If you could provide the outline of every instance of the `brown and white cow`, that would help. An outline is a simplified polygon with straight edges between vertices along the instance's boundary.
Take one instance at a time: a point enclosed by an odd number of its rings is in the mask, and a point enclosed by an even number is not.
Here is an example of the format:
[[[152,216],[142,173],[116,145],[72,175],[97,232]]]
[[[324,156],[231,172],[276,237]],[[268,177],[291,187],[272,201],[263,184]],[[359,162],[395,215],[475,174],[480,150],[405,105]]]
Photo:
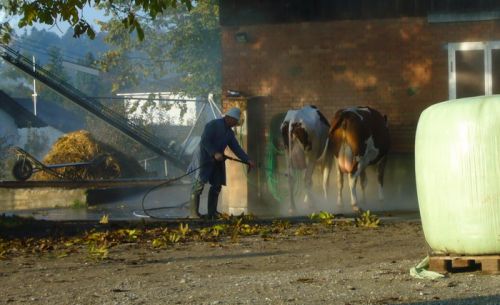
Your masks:
[[[322,156],[326,147],[330,125],[322,113],[314,106],[305,106],[300,109],[288,111],[281,125],[281,131],[286,150],[291,208],[293,212],[295,209],[294,191],[294,181],[292,169],[305,170],[304,176],[305,188],[305,194],[304,202],[310,204],[311,196],[312,176],[314,168],[318,160],[326,161]],[[324,168],[331,165],[321,162]],[[324,193],[326,197],[326,185],[323,185]]]
[[[387,121],[387,117],[383,115],[374,108],[366,107],[354,107],[342,109],[336,112],[332,121],[329,133],[328,154],[333,154],[336,160],[338,193],[337,202],[338,206],[342,204],[343,174],[347,174],[350,190],[352,208],[356,212],[360,211],[357,200],[356,191],[356,184],[359,176],[361,187],[364,193],[367,182],[365,170],[368,165],[377,165],[377,177],[379,190],[379,199],[383,201],[383,191],[382,193],[384,170],[388,152],[390,145],[390,139]],[[329,171],[324,178],[328,182]]]

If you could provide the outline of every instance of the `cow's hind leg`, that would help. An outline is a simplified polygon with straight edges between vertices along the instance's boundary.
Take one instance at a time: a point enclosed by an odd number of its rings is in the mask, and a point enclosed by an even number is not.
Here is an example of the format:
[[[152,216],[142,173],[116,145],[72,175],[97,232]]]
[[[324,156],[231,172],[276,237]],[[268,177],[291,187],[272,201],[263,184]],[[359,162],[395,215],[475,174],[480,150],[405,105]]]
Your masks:
[[[378,192],[378,196],[380,201],[384,200],[383,188],[383,184],[385,168],[386,163],[387,159],[387,156],[384,156],[379,162],[377,166],[377,172]]]
[[[337,206],[340,207],[342,206],[342,192],[344,181],[343,173],[342,172],[339,166],[336,167],[337,171]]]
[[[323,191],[325,200],[328,200],[328,191],[329,181],[332,164],[333,159],[330,155],[326,160],[323,164]]]
[[[351,199],[351,204],[353,211],[357,213],[360,212],[360,208],[359,208],[357,203],[356,186],[358,175],[351,173],[348,176],[348,180],[349,184]]]
[[[312,175],[314,170],[315,164],[310,160],[306,160],[308,161],[307,166],[305,173],[305,193],[304,202],[310,207],[308,208],[312,208]]]
[[[363,204],[366,204],[366,194],[367,178],[366,171],[364,170],[360,172],[360,183],[362,191],[362,200]]]
[[[294,190],[295,184],[295,179],[294,174],[290,165],[288,167],[288,182],[289,188],[288,186],[289,191],[290,201],[290,206],[289,211],[288,211],[290,215],[294,213],[295,213],[296,209],[295,208],[295,200],[294,196],[295,188]]]

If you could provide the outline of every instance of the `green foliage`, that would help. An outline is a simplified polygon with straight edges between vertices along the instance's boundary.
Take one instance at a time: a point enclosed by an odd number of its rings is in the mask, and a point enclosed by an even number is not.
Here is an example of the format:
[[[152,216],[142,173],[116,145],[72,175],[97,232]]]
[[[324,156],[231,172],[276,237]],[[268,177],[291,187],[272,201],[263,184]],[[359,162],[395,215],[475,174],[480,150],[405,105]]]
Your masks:
[[[78,199],[75,199],[72,203],[71,208],[78,209],[85,208],[87,207],[86,203]]]
[[[189,228],[189,224],[185,224],[181,223],[179,224],[179,228],[178,230],[182,238],[186,238],[187,236],[191,231]]]
[[[10,42],[13,31],[12,27],[11,26],[8,21],[7,21],[0,23],[0,42],[4,44],[8,44]],[[2,9],[2,5],[0,5],[0,9]]]
[[[108,232],[91,232],[84,237],[84,243],[87,244],[87,252],[89,257],[93,259],[104,259],[108,258],[109,253],[109,249],[113,244],[111,243],[112,239],[112,235]]]
[[[100,225],[87,233],[70,237],[26,237],[22,239],[14,239],[0,240],[0,259],[10,259],[22,253],[27,254],[38,254],[51,253],[56,258],[61,258],[81,250],[90,258],[100,260],[108,258],[113,247],[126,243],[135,243],[138,247],[145,246],[155,249],[161,249],[181,243],[196,241],[202,241],[220,245],[223,241],[235,243],[247,236],[259,236],[265,240],[282,236],[287,239],[291,237],[296,238],[303,236],[318,234],[325,231],[319,223],[310,223],[290,224],[288,220],[277,219],[270,224],[266,224],[246,222],[246,218],[242,215],[237,217],[232,216],[226,220],[220,220],[214,225],[203,227],[196,227],[198,223],[194,223],[194,229],[185,223],[181,223],[176,227],[170,228],[166,227],[149,228],[144,223],[142,229],[130,228],[113,229],[108,225],[105,232],[95,231],[104,227]],[[32,227],[35,220],[0,215],[0,231],[13,228],[18,231],[24,230],[23,223]],[[379,219],[368,211],[356,219],[356,227],[376,227],[379,223]],[[313,220],[332,219],[334,215],[324,212],[313,216]],[[339,221],[339,225],[353,226],[354,222],[345,222]],[[337,226],[329,226],[328,227],[336,230]]]
[[[96,259],[100,259],[100,260],[108,258],[109,254],[109,249],[107,245],[108,244],[106,244],[89,243],[88,248],[88,254],[90,258]]]
[[[317,214],[313,213],[308,217],[312,220],[318,221],[319,222],[325,225],[330,226],[334,224],[334,219],[335,215],[325,211],[321,211]]]
[[[272,232],[280,234],[284,233],[287,229],[289,229],[291,226],[290,222],[287,220],[283,220],[279,219],[273,221],[271,226],[272,228]]]
[[[221,77],[221,49],[219,18],[219,8],[216,0],[212,0],[199,2],[189,15],[182,11],[173,15],[171,20],[176,26],[170,29],[166,34],[166,38],[169,43],[169,47],[166,53],[166,59],[175,64],[174,71],[182,75],[181,82],[183,91],[195,96],[199,95],[206,96],[210,93],[217,93],[220,91]]]
[[[201,230],[200,229],[201,236],[202,238],[207,237],[208,237],[209,240],[214,239],[216,239],[223,234],[225,234],[228,229],[228,226],[224,224],[216,224],[218,225],[213,225],[213,226],[206,229],[205,231]]]
[[[105,214],[103,215],[102,215],[99,221],[99,224],[105,224],[103,225],[109,224],[109,215]]]
[[[123,27],[121,20],[115,16],[105,23],[101,24],[102,29],[107,32],[106,42],[113,46],[113,50],[106,52],[101,61],[102,69],[117,76],[112,88],[113,92],[141,84],[141,90],[158,91],[150,81],[145,81],[151,79],[162,80],[162,88],[169,86],[166,90],[184,93],[191,96],[206,96],[210,93],[218,94],[220,90],[221,78],[221,60],[219,14],[219,8],[216,0],[199,1],[189,12],[184,5],[150,20],[144,21],[143,27],[144,35],[149,38],[143,42],[130,35],[127,29]]]
[[[85,34],[92,39],[95,37],[95,31],[89,23],[80,13],[81,9],[85,6],[99,7],[104,9],[109,13],[111,12],[117,16],[123,26],[130,33],[135,31],[140,40],[144,39],[143,22],[146,16],[141,16],[142,13],[148,14],[149,19],[153,20],[164,13],[171,8],[184,7],[188,10],[192,9],[192,4],[191,0],[165,0],[161,1],[139,0],[124,1],[106,0],[73,0],[69,1],[63,0],[32,1],[28,0],[11,0],[0,3],[0,9],[6,12],[9,17],[20,16],[18,26],[21,28],[38,23],[52,25],[62,21],[68,23],[73,28],[73,37],[79,37]],[[5,24],[0,24],[3,41],[9,41],[8,28]]]
[[[240,228],[242,224],[243,218],[240,218],[233,222],[231,230],[231,240],[232,242],[236,242],[239,240],[239,236]]]
[[[316,229],[311,227],[304,224],[302,224],[295,230],[294,235],[298,236],[311,235],[317,232],[317,230]]]
[[[69,80],[70,78],[66,72],[63,66],[63,57],[60,48],[52,46],[48,49],[49,57],[49,61],[43,68],[48,71],[57,76],[65,80]],[[75,105],[67,100],[61,95],[40,82],[37,82],[37,89],[39,97],[48,101],[53,101],[61,105],[64,105],[65,108],[74,109],[80,109]]]
[[[137,242],[142,233],[142,231],[137,229],[121,229],[116,232],[116,238],[123,241],[131,243]]]
[[[152,247],[155,248],[162,248],[166,246],[166,242],[165,239],[161,238],[154,238],[152,241]]]
[[[36,64],[50,70],[59,76],[64,77],[67,82],[72,83],[77,88],[89,96],[98,96],[109,95],[111,84],[110,76],[103,74],[99,76],[90,75],[79,71],[74,74],[72,69],[67,70],[63,69],[62,64],[63,59],[73,61],[77,58],[81,58],[76,63],[86,66],[97,67],[97,60],[94,55],[104,51],[107,48],[103,41],[104,33],[100,33],[98,39],[92,40],[85,37],[76,41],[67,33],[60,37],[52,32],[34,28],[28,33],[12,36],[15,40],[14,49],[20,48],[21,54],[30,59],[35,56]],[[0,88],[9,95],[14,97],[31,98],[33,91],[33,78],[14,66],[8,63],[0,64],[2,81]],[[57,101],[63,101],[62,97],[37,80],[36,85],[40,100],[47,98]],[[68,102],[68,106],[75,108],[74,104]],[[48,51],[51,46],[50,55]],[[60,74],[63,70],[65,74]]]
[[[355,222],[356,226],[361,227],[370,228],[374,228],[378,227],[380,223],[380,219],[376,215],[372,214],[368,209],[367,211],[363,212],[360,216],[355,219]]]
[[[168,236],[168,241],[171,243],[176,243],[180,241],[181,240],[181,236],[176,232],[171,232]]]
[[[78,71],[75,77],[75,87],[82,91],[85,95],[90,96],[99,96],[101,89],[102,85],[100,80],[98,76],[93,75],[86,73]],[[79,61],[78,63],[84,66],[89,66],[91,67],[96,65],[97,61],[92,53],[88,52],[85,56],[84,59]]]

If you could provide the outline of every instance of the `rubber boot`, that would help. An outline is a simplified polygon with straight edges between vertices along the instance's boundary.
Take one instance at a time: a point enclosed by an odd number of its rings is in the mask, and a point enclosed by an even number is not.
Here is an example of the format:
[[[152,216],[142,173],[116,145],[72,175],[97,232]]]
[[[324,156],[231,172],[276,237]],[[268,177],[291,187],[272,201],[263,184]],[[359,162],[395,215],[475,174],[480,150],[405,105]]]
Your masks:
[[[193,184],[191,193],[190,202],[190,207],[189,205],[190,213],[189,218],[200,218],[199,208],[200,204],[200,197],[204,187],[204,183],[200,181],[196,180]]]
[[[217,217],[217,212],[218,198],[220,191],[220,185],[219,187],[215,186],[211,186],[209,192],[208,196],[207,209],[208,213],[207,214],[208,219],[215,220]]]
[[[199,208],[200,202],[200,196],[201,195],[191,194],[190,205],[190,211],[189,218],[200,218]]]

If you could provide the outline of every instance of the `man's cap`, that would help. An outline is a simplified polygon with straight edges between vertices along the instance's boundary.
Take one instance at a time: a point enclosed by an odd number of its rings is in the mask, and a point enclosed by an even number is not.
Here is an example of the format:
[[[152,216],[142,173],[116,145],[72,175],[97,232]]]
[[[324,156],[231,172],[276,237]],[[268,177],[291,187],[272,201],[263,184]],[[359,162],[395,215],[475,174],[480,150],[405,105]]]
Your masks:
[[[241,112],[239,108],[234,107],[234,108],[229,109],[225,114],[225,116],[228,116],[233,118],[239,121],[240,120]]]

